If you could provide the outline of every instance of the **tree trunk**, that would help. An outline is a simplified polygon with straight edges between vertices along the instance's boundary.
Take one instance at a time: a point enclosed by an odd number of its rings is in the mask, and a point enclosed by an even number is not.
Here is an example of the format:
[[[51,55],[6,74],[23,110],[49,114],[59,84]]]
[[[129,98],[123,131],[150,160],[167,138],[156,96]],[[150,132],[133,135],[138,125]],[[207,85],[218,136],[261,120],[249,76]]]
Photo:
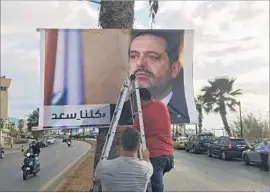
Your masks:
[[[232,135],[228,122],[226,115],[226,112],[220,112],[221,118],[224,125],[224,127],[229,137],[232,137]]]
[[[203,119],[202,115],[202,111],[200,108],[199,112],[198,123],[199,130],[199,134],[201,134],[202,130],[202,119]]]
[[[101,1],[101,3],[99,15],[99,25],[104,29],[131,29],[133,28],[134,16],[134,1]]]
[[[101,3],[99,15],[99,25],[104,29],[131,29],[133,28],[134,16],[134,1],[101,1]],[[99,133],[97,137],[97,142],[95,154],[94,169],[95,169],[98,162],[100,158],[109,128],[100,128]],[[123,131],[124,130],[118,130],[115,138],[112,145],[109,157],[109,159],[112,159],[118,157],[120,153],[120,137]]]
[[[100,130],[99,128],[99,133],[97,137],[97,142],[95,154],[94,167],[94,171],[100,159],[101,154],[105,143],[109,128],[101,128]],[[120,156],[120,143],[121,135],[123,131],[121,130],[117,130],[110,152],[108,159],[113,159]]]

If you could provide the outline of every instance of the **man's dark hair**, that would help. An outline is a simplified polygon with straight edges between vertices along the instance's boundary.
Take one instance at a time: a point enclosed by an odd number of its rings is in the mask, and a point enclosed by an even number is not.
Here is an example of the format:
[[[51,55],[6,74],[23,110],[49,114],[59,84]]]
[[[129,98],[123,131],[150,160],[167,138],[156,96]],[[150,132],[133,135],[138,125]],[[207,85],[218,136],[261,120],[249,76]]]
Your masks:
[[[167,52],[171,66],[176,60],[177,62],[179,55],[179,48],[181,39],[184,37],[184,30],[180,31],[180,30],[140,30],[132,30],[132,36],[130,44],[131,44],[134,39],[139,36],[146,35],[151,35],[159,37],[165,40],[167,44],[166,46],[166,50],[165,51]]]
[[[121,147],[124,149],[122,150],[131,151],[135,151],[139,149],[141,141],[141,134],[135,129],[131,128],[126,128],[122,134],[121,139]]]
[[[151,95],[150,91],[146,88],[139,88],[139,91],[141,100],[146,101],[150,101],[151,99]]]

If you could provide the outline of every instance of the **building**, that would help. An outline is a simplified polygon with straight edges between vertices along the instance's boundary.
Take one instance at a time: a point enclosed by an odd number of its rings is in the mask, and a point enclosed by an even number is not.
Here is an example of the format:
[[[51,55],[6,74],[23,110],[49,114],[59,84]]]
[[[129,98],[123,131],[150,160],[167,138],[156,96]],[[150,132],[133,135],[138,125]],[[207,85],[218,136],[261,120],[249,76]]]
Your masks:
[[[7,79],[5,76],[1,77],[0,78],[0,120],[1,124],[0,125],[0,142],[2,144],[4,144],[4,139],[6,138],[9,131],[8,129],[2,128],[1,127],[5,127],[4,126],[5,121],[8,119],[8,88],[10,87],[11,79]]]
[[[3,120],[8,118],[8,90],[10,86],[11,82],[11,79],[5,78],[5,76],[1,77],[0,78],[0,120]]]

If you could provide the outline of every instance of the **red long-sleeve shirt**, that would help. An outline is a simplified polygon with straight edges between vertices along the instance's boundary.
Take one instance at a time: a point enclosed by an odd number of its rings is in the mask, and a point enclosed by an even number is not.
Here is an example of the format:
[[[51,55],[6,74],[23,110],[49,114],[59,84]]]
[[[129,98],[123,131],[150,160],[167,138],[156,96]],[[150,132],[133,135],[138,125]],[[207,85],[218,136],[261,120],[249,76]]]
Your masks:
[[[170,116],[168,110],[166,106],[162,101],[153,100],[148,103],[148,104],[144,106],[142,110],[144,126],[146,141],[146,145],[150,153],[151,157],[154,157],[164,155],[172,155],[174,150],[172,139],[171,126]],[[133,128],[140,130],[139,129],[139,123],[138,116],[136,116],[134,121]]]

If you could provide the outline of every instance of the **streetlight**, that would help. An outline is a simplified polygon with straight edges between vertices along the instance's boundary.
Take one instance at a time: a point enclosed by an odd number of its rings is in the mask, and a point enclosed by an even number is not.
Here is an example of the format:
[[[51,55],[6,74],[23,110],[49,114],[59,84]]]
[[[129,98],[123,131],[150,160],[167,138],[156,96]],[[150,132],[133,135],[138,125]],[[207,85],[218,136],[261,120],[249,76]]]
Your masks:
[[[243,139],[244,136],[243,134],[243,130],[242,117],[241,106],[241,102],[240,101],[236,104],[239,106],[239,110],[240,124],[240,135]]]

